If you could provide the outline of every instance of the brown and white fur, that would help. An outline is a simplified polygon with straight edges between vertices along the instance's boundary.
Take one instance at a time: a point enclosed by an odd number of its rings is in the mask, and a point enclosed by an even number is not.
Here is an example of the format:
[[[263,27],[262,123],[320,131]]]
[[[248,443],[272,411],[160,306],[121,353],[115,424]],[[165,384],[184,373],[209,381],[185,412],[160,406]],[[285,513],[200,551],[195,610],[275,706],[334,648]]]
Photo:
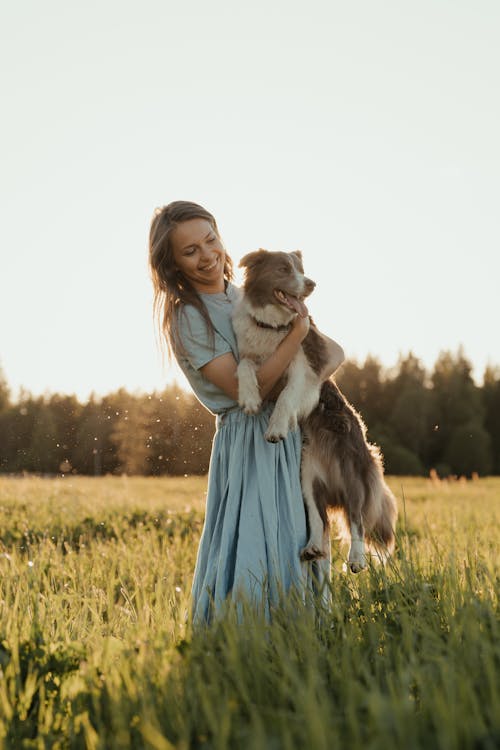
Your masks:
[[[309,541],[300,554],[305,561],[329,555],[329,510],[336,511],[350,541],[348,563],[355,573],[366,566],[367,552],[384,560],[394,549],[394,531],[397,514],[395,499],[384,480],[381,455],[377,447],[366,442],[366,429],[361,418],[343,396],[334,382],[325,378],[343,362],[343,353],[339,345],[319,332],[311,320],[309,332],[285,373],[286,383],[276,402],[265,437],[271,442],[280,441],[300,421],[304,440],[302,453],[301,478],[309,525]],[[301,252],[269,252],[261,249],[244,257],[240,263],[245,269],[243,293],[233,312],[233,324],[239,345],[240,361],[238,368],[239,402],[247,413],[256,413],[262,406],[256,374],[259,365],[271,355],[288,332],[295,316],[304,313],[303,299],[311,293],[316,284],[304,276]]]

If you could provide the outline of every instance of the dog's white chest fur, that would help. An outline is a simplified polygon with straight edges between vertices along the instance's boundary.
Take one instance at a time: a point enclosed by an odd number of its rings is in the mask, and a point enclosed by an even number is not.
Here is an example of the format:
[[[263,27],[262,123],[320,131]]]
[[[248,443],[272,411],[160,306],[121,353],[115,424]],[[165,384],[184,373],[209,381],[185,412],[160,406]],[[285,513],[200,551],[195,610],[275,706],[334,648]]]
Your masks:
[[[239,393],[239,402],[246,413],[251,414],[258,412],[262,404],[257,377],[258,366],[275,352],[277,348],[288,332],[282,311],[273,304],[255,310],[244,296],[236,306],[233,315],[233,324],[238,343],[240,358],[238,369]],[[285,437],[290,429],[296,429],[299,419],[309,414],[318,403],[321,383],[317,375],[311,368],[302,347],[292,360],[286,372],[287,382],[276,402],[265,436],[268,441],[277,442]],[[260,321],[273,328],[259,326],[256,320]]]
[[[277,330],[283,324],[283,320],[272,320],[278,317],[271,308],[275,306],[269,305],[270,310],[262,309],[255,311],[247,300],[243,296],[236,305],[233,314],[232,320],[238,344],[240,359],[248,357],[260,364],[274,352],[279,344],[287,334],[288,330]],[[275,326],[275,328],[268,328],[260,327],[255,323],[255,319],[265,320],[266,324]]]

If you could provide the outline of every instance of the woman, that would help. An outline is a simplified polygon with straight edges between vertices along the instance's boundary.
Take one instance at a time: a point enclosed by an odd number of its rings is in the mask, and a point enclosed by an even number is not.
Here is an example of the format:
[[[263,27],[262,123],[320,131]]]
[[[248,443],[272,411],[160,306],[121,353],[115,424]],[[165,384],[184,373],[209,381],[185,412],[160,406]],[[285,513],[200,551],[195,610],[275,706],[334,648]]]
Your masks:
[[[268,613],[271,606],[277,603],[281,594],[297,587],[304,592],[312,582],[312,565],[300,562],[299,554],[306,541],[306,521],[300,483],[301,430],[292,431],[278,444],[267,443],[264,436],[272,406],[269,402],[258,415],[245,415],[238,405],[237,346],[231,322],[231,310],[239,290],[232,284],[232,263],[222,243],[215,219],[208,211],[195,203],[176,201],[156,211],[150,229],[150,264],[154,288],[154,306],[170,353],[174,354],[197,397],[217,418],[209,472],[205,523],[198,553],[192,590],[194,622],[207,622],[229,597],[234,600],[243,597]],[[259,368],[257,375],[262,398],[269,397],[299,348],[309,329],[309,317],[296,317],[290,331],[275,351]]]

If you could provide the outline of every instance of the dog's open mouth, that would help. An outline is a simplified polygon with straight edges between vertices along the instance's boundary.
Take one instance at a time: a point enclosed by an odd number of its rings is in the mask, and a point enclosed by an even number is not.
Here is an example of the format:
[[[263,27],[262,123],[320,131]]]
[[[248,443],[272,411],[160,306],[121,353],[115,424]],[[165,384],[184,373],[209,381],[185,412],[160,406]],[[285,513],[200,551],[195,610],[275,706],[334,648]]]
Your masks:
[[[279,302],[300,315],[301,317],[305,317],[307,314],[307,309],[303,301],[297,297],[278,289],[274,289],[274,293]]]

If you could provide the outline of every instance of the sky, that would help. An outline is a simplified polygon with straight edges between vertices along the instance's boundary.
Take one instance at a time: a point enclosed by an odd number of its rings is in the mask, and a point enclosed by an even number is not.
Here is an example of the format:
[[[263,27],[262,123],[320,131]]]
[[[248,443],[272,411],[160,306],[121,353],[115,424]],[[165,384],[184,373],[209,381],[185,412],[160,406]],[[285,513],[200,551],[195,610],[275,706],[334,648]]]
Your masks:
[[[47,392],[74,393],[81,399],[119,389],[151,392],[183,378],[174,366],[163,366],[154,331],[147,243],[153,209],[177,199],[198,201],[215,215],[226,247],[236,264],[245,253],[258,248],[302,251],[306,273],[318,283],[308,306],[319,328],[342,344],[348,358],[362,361],[370,353],[389,368],[411,350],[429,370],[441,351],[463,348],[479,383],[486,365],[500,366],[500,140],[500,4],[494,0],[351,0],[252,0],[115,1],[15,0],[0,9],[0,71],[2,91],[0,194],[0,365],[15,397],[21,386],[35,394]]]

